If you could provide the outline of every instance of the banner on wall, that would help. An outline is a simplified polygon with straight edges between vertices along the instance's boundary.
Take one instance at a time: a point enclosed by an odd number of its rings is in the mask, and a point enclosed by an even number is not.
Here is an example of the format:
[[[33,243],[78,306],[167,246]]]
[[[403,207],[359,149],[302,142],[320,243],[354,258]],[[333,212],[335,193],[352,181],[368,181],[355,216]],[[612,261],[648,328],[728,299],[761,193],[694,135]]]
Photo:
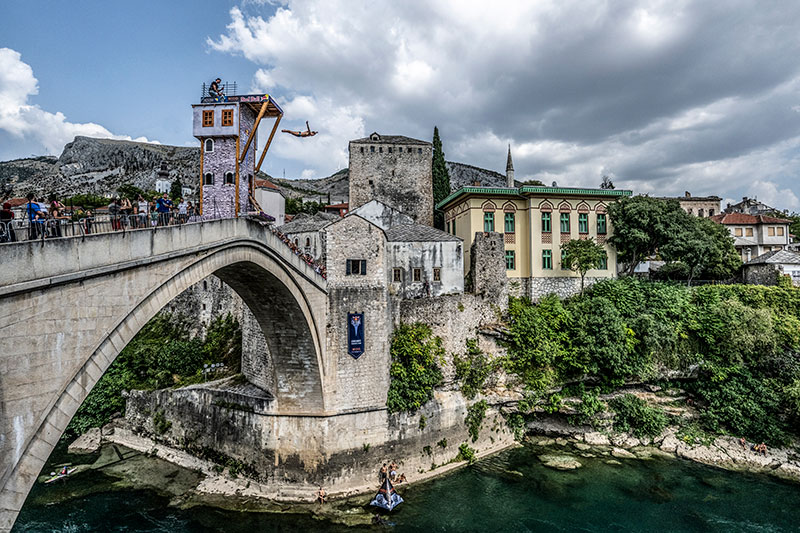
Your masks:
[[[356,359],[363,355],[365,346],[364,333],[364,322],[363,313],[348,313],[347,317],[348,337],[348,353]]]

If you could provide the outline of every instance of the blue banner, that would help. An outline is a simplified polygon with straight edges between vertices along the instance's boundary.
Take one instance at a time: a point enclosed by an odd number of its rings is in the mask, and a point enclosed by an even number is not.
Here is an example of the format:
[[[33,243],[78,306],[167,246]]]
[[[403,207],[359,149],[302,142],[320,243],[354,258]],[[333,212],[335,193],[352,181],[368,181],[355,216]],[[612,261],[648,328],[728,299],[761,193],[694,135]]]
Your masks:
[[[348,339],[348,353],[356,359],[363,355],[365,346],[364,333],[364,320],[363,313],[348,313],[347,317]]]

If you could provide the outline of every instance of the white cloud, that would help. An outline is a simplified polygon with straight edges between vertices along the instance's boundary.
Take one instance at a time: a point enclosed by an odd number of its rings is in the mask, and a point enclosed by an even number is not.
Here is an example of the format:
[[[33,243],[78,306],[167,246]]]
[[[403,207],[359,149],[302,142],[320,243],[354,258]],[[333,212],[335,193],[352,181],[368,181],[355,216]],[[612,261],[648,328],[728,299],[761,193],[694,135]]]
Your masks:
[[[259,67],[253,79],[254,89],[271,92],[285,107],[288,126],[299,130],[307,119],[321,134],[311,139],[282,138],[272,147],[276,156],[323,176],[347,164],[346,142],[374,130],[428,139],[438,124],[448,159],[503,171],[507,144],[511,142],[517,176],[564,184],[598,186],[602,173],[612,173],[616,185],[662,194],[692,193],[736,197],[746,193],[755,181],[773,183],[786,202],[795,202],[800,161],[800,110],[800,33],[794,20],[800,20],[800,4],[769,8],[754,0],[737,0],[731,4],[684,0],[543,0],[535,2],[494,1],[488,10],[484,1],[396,2],[381,0],[355,5],[345,0],[288,0],[261,12],[263,7],[248,1],[230,11],[231,19],[223,34],[207,40],[211,50],[244,56]]]
[[[756,198],[766,204],[779,209],[785,209],[796,210],[800,209],[800,201],[795,193],[790,188],[781,188],[773,182],[760,180],[753,183],[748,190],[748,196]]]
[[[7,48],[0,48],[0,128],[17,138],[38,142],[48,154],[59,154],[66,143],[71,142],[77,135],[93,137],[110,138],[143,142],[152,142],[143,137],[133,139],[129,136],[115,135],[101,125],[93,123],[70,123],[61,112],[48,112],[29,102],[30,97],[38,94],[38,83],[30,66],[22,61],[20,52]]]

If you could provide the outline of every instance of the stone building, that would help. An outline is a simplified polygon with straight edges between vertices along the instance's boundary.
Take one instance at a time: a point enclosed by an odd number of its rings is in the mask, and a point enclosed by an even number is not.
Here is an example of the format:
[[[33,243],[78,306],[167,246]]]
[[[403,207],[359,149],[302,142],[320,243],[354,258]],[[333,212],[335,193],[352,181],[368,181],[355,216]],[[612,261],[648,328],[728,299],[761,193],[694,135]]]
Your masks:
[[[432,146],[429,142],[406,137],[381,135],[374,132],[368,137],[349,142],[349,209],[353,210],[373,199],[380,201],[410,216],[416,223],[433,226]]]
[[[772,285],[776,285],[780,276],[789,276],[794,286],[800,286],[800,255],[786,250],[775,250],[761,255],[745,263],[743,269],[745,282],[749,284]]]
[[[299,213],[289,222],[279,227],[279,230],[288,237],[297,246],[304,252],[312,256],[314,260],[324,263],[324,243],[322,229],[341,218],[336,215],[323,212],[319,212],[314,214]]]
[[[470,264],[471,247],[477,233],[503,232],[504,240],[505,269],[509,281],[509,291],[535,299],[550,293],[566,296],[574,293],[580,286],[580,276],[562,265],[563,244],[570,240],[591,238],[603,245],[608,257],[599,269],[589,271],[586,277],[587,284],[603,278],[615,277],[617,266],[615,249],[606,243],[613,229],[606,213],[607,206],[621,197],[631,195],[631,191],[623,190],[589,189],[524,185],[520,187],[464,187],[454,192],[438,204],[437,208],[445,210],[446,231],[464,240],[465,268]]]
[[[692,196],[690,192],[686,191],[683,196],[673,197],[657,197],[663,200],[677,200],[682,208],[689,214],[703,218],[717,215],[721,213],[721,198],[717,196],[706,196],[704,197]]]
[[[760,201],[755,198],[743,197],[741,202],[733,204],[728,203],[724,211],[726,213],[741,213],[751,215],[769,215],[773,216],[782,213],[777,209],[772,207]]]
[[[740,254],[743,262],[747,263],[752,259],[756,258],[767,252],[787,249],[790,242],[789,226],[792,221],[765,215],[752,215],[741,213],[726,213],[711,217],[712,220],[727,227],[731,234],[735,238],[734,246]]]
[[[234,95],[221,103],[204,97],[202,103],[193,105],[193,134],[201,143],[200,171],[201,179],[198,202],[201,212],[204,216],[219,217],[237,216],[253,210],[251,199],[255,191],[255,176],[258,169],[256,162],[258,141],[256,133],[262,117],[280,117],[283,113],[279,106],[267,95]]]

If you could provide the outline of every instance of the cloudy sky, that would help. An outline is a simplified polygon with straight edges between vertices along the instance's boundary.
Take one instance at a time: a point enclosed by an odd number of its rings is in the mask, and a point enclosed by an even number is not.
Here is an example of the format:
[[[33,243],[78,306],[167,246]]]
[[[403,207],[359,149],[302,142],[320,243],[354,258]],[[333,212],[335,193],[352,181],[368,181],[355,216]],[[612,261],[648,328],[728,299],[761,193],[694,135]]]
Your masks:
[[[374,131],[430,139],[434,125],[440,128],[447,159],[504,171],[507,145],[511,144],[518,178],[572,186],[597,186],[605,173],[620,187],[658,194],[715,194],[730,200],[752,195],[780,209],[800,210],[800,3],[781,1],[502,1],[378,1],[313,0],[298,2],[186,0],[182,2],[54,2],[6,0],[0,26],[0,160],[58,152],[75,135],[109,136],[192,146],[190,104],[199,97],[201,83],[218,75],[251,92],[268,92],[285,107],[284,125],[300,128],[307,119],[320,135],[302,140],[283,135],[273,145],[264,170],[279,177],[323,177],[347,165],[347,141]]]

